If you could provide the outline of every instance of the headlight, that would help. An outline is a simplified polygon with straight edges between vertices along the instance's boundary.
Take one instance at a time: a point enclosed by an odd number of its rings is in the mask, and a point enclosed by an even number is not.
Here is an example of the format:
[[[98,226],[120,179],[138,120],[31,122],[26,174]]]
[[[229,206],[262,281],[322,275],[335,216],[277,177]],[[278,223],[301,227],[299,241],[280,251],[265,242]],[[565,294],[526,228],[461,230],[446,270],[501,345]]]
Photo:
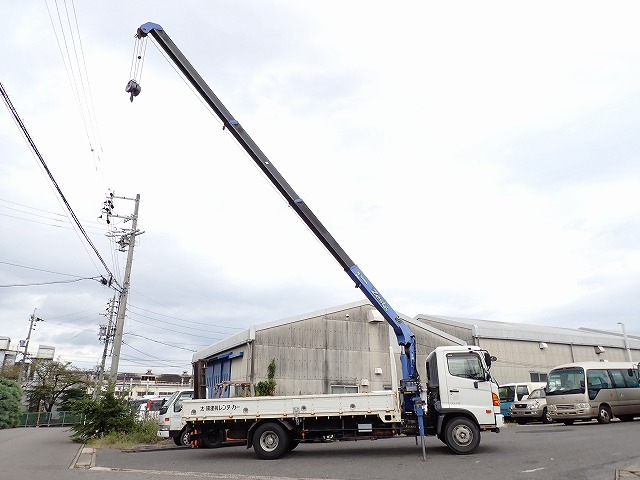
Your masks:
[[[531,410],[533,410],[538,409],[539,405],[536,401],[535,403],[529,404],[527,408]]]
[[[514,410],[515,409],[515,405],[513,404],[511,405],[510,406],[510,410]]]
[[[575,405],[576,410],[577,409],[588,409],[590,408],[590,404],[588,403],[579,403]]]
[[[552,404],[553,405],[547,405],[548,410],[551,411],[555,412],[557,410],[557,406]]]

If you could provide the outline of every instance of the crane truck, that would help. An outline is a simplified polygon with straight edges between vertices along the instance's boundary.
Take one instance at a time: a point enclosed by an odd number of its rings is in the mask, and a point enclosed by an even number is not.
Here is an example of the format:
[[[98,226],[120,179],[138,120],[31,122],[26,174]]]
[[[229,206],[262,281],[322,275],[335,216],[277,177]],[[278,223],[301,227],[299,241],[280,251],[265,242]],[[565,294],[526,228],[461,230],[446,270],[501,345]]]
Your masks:
[[[278,459],[300,443],[333,439],[377,438],[412,435],[419,439],[425,459],[425,435],[435,435],[457,454],[472,453],[479,444],[481,431],[498,432],[503,424],[497,384],[489,372],[493,358],[487,351],[475,346],[456,346],[438,347],[428,355],[426,392],[422,385],[417,365],[415,335],[358,266],[352,260],[220,100],[159,24],[148,22],[137,28],[136,37],[143,42],[149,34],[221,121],[235,139],[339,264],[394,331],[401,351],[400,356],[402,379],[389,391],[352,394],[327,394],[265,397],[202,398],[197,387],[193,399],[183,402],[182,421],[193,442],[201,441],[211,446],[221,444],[226,434],[246,439],[247,448],[253,448],[258,457],[264,459]],[[130,80],[125,88],[131,100],[142,91],[136,78]]]

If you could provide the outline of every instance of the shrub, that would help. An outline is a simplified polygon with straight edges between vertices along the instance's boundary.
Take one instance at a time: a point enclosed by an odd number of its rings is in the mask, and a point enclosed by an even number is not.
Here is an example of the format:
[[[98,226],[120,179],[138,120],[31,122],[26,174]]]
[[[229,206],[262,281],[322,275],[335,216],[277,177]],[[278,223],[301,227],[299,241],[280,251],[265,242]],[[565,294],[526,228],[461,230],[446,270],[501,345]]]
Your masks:
[[[21,405],[22,391],[20,385],[15,381],[0,377],[0,429],[15,427],[19,423],[21,412]]]
[[[136,421],[135,414],[132,410],[128,402],[125,398],[119,398],[114,395],[114,391],[110,389],[94,400],[89,398],[81,399],[72,402],[72,412],[85,415],[85,423],[74,425],[71,429],[75,432],[71,437],[72,440],[78,442],[85,442],[90,439],[100,438],[109,434],[127,434],[135,430],[136,426]]]
[[[261,381],[255,384],[255,396],[271,396],[275,395],[276,382],[274,379],[276,368],[275,358],[273,359],[268,366],[268,381]]]

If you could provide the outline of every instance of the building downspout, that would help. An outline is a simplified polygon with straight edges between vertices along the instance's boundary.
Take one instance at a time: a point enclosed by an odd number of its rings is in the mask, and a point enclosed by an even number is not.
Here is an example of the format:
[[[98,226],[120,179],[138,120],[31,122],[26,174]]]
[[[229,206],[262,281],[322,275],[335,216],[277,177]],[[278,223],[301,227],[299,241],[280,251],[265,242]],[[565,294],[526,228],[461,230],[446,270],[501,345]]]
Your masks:
[[[472,325],[472,333],[473,345],[480,347],[479,346],[479,329],[477,325],[473,324]]]
[[[248,380],[251,384],[251,389],[253,390],[253,384],[255,379],[254,349],[255,333],[255,327],[251,325],[249,333],[249,338],[247,341],[248,352],[249,358],[247,364],[247,374]],[[252,392],[253,397],[253,391]]]

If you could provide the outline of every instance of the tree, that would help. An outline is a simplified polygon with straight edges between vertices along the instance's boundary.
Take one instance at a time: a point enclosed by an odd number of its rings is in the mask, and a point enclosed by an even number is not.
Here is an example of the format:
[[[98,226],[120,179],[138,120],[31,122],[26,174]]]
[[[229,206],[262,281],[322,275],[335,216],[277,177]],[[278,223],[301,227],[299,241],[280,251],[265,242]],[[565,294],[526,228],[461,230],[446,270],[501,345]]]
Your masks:
[[[20,386],[17,382],[3,378],[0,378],[0,429],[7,428],[13,428],[18,424],[21,413],[21,405],[22,391]]]
[[[43,401],[43,405],[47,412],[51,412],[52,408],[56,404],[63,393],[72,388],[87,384],[88,380],[87,374],[71,366],[71,362],[63,362],[51,361],[34,363],[33,367],[33,379],[26,389],[29,407],[29,411],[38,410],[41,401]]]
[[[21,366],[20,364],[16,364],[12,365],[6,365],[0,366],[0,377],[3,378],[16,381],[19,379],[19,375]]]
[[[74,408],[77,401],[82,400],[90,396],[84,387],[71,387],[63,392],[59,400],[59,410],[70,411]]]
[[[268,380],[258,382],[255,386],[255,392],[256,396],[271,396],[275,395],[276,382],[274,379],[275,375],[276,367],[275,359],[273,359],[268,366]]]

